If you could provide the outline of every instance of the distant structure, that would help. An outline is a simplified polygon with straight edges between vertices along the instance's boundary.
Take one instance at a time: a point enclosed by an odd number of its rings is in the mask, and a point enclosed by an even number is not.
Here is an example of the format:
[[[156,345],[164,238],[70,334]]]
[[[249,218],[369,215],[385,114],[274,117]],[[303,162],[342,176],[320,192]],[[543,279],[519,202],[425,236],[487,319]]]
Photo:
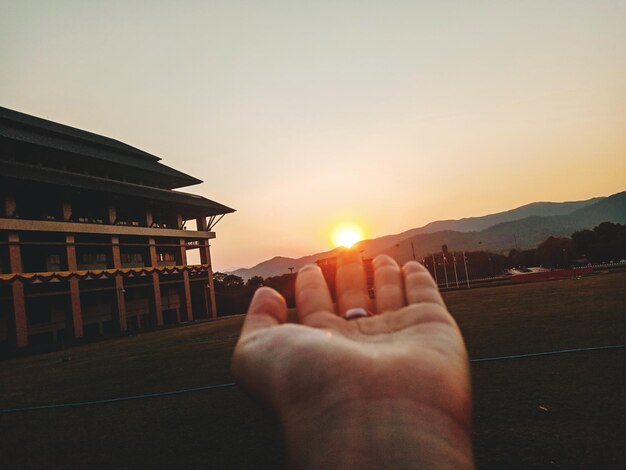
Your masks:
[[[316,260],[316,263],[320,268],[328,286],[333,300],[334,302],[336,300],[335,291],[335,285],[337,265],[337,257],[329,257]],[[365,271],[368,288],[371,297],[373,296],[374,286],[373,259],[362,259]]]
[[[197,179],[159,163],[159,158],[116,140],[0,107],[0,289],[0,345],[17,347],[111,334],[217,316],[209,240],[216,237],[212,227],[226,214],[234,212],[231,208],[205,198],[172,189],[202,183]],[[200,265],[187,265],[188,250],[199,250]],[[195,221],[196,230],[186,229],[187,221]]]

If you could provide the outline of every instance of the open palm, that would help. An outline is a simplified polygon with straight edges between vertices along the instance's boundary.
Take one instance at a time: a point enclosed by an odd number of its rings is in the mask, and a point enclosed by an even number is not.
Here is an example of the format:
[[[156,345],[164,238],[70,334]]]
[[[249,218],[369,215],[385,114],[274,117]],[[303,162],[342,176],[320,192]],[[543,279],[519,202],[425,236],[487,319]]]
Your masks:
[[[428,271],[416,262],[407,263],[402,269],[389,257],[381,256],[374,260],[376,315],[346,321],[342,314],[354,307],[371,308],[363,267],[359,255],[347,250],[340,258],[337,274],[337,315],[321,271],[315,266],[307,266],[299,271],[296,283],[296,299],[299,323],[288,323],[285,301],[276,291],[266,288],[259,289],[252,302],[233,358],[233,373],[240,384],[275,410],[289,433],[302,432],[302,439],[310,439],[317,425],[347,427],[353,435],[386,425],[390,419],[401,430],[404,419],[433,424],[435,436],[443,433],[451,452],[458,451],[459,443],[451,441],[463,437],[462,452],[467,454],[471,403],[467,355],[458,327],[448,312]],[[415,430],[431,437],[429,429]]]

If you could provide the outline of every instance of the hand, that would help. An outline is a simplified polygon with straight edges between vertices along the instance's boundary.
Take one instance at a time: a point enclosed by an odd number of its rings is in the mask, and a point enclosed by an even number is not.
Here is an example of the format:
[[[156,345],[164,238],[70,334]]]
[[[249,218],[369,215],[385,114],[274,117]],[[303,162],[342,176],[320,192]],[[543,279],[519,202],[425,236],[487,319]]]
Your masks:
[[[239,384],[274,409],[283,425],[289,463],[292,468],[415,468],[419,466],[466,468],[473,466],[470,436],[471,398],[467,355],[459,329],[446,308],[436,286],[427,270],[417,262],[409,262],[401,270],[392,258],[380,256],[374,260],[376,315],[349,320],[341,316],[347,309],[357,307],[371,308],[363,265],[357,252],[347,250],[339,257],[336,284],[338,309],[336,313],[325,281],[319,268],[312,264],[299,270],[296,282],[296,300],[299,323],[287,323],[287,305],[280,293],[268,288],[258,288],[251,303],[233,359],[233,373]]]

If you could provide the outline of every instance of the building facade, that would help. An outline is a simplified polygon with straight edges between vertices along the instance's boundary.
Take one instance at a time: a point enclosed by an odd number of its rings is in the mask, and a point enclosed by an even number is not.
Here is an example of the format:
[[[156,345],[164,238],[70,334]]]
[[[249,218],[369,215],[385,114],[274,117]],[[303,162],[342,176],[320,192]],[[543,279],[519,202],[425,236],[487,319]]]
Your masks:
[[[214,225],[226,214],[234,212],[231,208],[197,195],[173,190],[202,182],[159,162],[159,158],[116,140],[0,107],[0,290],[0,345],[23,347],[36,344],[67,341],[207,318],[216,318],[216,311],[209,240],[215,238]],[[188,265],[187,254],[197,252],[200,264]]]

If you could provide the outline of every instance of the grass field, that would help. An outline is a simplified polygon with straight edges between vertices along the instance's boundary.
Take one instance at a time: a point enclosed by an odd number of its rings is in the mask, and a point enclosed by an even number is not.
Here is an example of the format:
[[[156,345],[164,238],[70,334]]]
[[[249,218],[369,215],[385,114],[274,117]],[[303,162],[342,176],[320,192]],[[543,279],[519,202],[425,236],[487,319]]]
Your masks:
[[[0,414],[0,460],[2,468],[211,468],[280,468],[284,465],[280,434],[273,417],[233,386],[191,393],[89,406]],[[479,468],[622,468],[626,459],[626,348],[487,362],[472,362],[475,408],[474,445]],[[46,404],[95,400],[230,383],[229,361],[242,321],[241,316],[219,320],[86,345],[61,352],[27,356],[0,362],[0,409]],[[471,359],[585,347],[626,344],[626,272],[574,279],[445,293],[446,301],[464,333]]]

